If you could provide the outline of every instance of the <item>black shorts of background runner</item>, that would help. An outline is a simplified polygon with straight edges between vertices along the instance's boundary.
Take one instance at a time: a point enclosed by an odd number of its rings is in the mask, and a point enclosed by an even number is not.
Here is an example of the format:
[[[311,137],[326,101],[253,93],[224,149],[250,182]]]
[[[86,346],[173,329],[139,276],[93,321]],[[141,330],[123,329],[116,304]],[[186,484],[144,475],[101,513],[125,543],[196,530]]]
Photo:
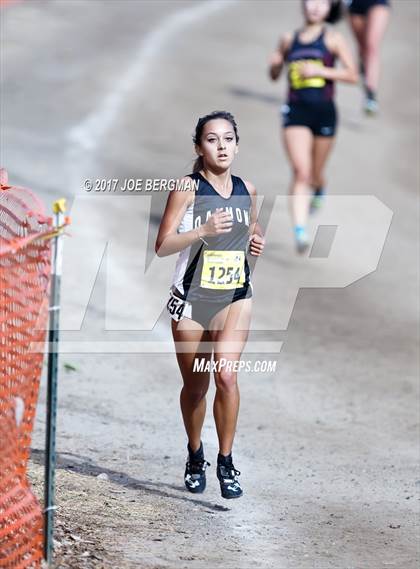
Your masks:
[[[283,128],[294,126],[304,126],[309,128],[312,132],[314,136],[321,137],[334,137],[337,125],[337,112],[336,107],[333,101],[326,101],[311,104],[298,102],[294,103],[288,103],[282,106],[281,111],[283,122]]]
[[[372,7],[377,6],[390,6],[390,0],[351,0],[351,2],[347,2],[350,14],[357,15],[366,16],[368,12]]]

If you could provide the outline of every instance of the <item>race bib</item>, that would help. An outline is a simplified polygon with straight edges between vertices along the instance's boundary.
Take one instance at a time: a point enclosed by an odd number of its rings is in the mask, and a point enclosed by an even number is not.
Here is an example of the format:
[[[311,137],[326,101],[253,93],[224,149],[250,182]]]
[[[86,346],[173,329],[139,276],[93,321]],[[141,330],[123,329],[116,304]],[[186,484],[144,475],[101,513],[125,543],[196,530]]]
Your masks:
[[[180,321],[183,317],[187,317],[191,318],[191,303],[184,300],[173,294],[172,290],[170,290],[170,297],[167,303],[166,307],[172,319],[176,321]]]
[[[245,281],[244,262],[244,251],[226,251],[220,250],[216,251],[206,250],[203,255],[203,263],[200,286],[203,288],[214,289],[222,289],[224,290],[233,289],[243,285]]]
[[[319,77],[303,78],[300,74],[299,69],[301,65],[305,63],[309,63],[323,67],[323,62],[319,59],[310,59],[306,60],[300,60],[289,63],[289,76],[292,89],[296,90],[300,89],[309,88],[321,88],[325,86],[326,82],[325,78]]]

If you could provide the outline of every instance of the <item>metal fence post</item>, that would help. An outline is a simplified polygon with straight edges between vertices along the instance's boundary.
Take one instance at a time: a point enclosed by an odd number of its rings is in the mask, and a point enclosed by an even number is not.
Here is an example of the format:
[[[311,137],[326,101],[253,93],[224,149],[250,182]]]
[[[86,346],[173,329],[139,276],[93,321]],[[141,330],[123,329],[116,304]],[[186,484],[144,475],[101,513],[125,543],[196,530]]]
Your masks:
[[[54,218],[54,227],[57,232],[53,240],[50,302],[49,311],[48,354],[47,414],[46,419],[45,483],[44,538],[44,558],[50,566],[53,556],[53,538],[55,499],[56,440],[57,397],[58,353],[60,302],[60,290],[62,267],[62,235],[59,229],[64,223],[65,199],[55,201],[53,206]]]

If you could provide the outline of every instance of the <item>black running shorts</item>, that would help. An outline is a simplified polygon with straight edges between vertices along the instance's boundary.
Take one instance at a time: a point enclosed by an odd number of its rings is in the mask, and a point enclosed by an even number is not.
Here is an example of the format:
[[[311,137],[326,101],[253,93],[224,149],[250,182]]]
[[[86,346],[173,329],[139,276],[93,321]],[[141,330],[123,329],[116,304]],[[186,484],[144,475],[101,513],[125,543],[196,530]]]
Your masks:
[[[347,3],[350,14],[366,16],[371,7],[382,5],[383,6],[390,6],[390,0],[350,0],[345,3]]]
[[[332,137],[335,135],[337,123],[337,112],[334,102],[330,101],[315,103],[304,103],[300,102],[292,103],[288,103],[282,106],[281,110],[283,121],[283,128],[294,126],[304,126],[310,129],[314,136],[327,137]]]

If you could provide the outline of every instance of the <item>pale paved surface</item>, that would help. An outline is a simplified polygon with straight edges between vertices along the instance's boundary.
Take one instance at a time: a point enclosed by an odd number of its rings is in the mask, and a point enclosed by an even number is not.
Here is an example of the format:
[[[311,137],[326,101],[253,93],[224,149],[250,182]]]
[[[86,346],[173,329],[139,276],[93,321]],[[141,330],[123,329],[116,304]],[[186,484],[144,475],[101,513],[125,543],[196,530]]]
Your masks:
[[[418,279],[415,262],[418,255],[417,172],[418,131],[418,2],[403,0],[395,10],[382,57],[386,63],[381,89],[382,117],[367,122],[360,114],[360,91],[355,87],[338,88],[342,121],[336,150],[329,167],[329,187],[332,194],[373,194],[395,213],[377,271],[346,288],[301,289],[287,331],[258,336],[285,341],[275,375],[243,374],[240,378],[242,399],[235,454],[246,495],[233,503],[220,499],[214,469],[217,446],[209,399],[204,439],[211,464],[207,494],[197,499],[183,491],[182,480],[186,444],[178,406],[180,377],[173,354],[125,354],[65,355],[60,361],[75,364],[77,372],[61,375],[58,446],[66,465],[89,475],[107,471],[118,487],[125,486],[117,509],[128,512],[135,499],[134,516],[118,516],[103,534],[108,547],[132,567],[193,568],[209,567],[303,569],[376,569],[384,567],[414,569],[418,561],[415,533],[419,481],[416,442],[418,431],[417,305]],[[97,137],[89,150],[69,136],[72,128],[102,106],[106,96],[135,62],[141,46],[170,16],[192,7],[189,2],[27,2],[3,10],[2,81],[2,162],[9,170],[12,181],[38,190],[44,199],[84,194],[79,182],[85,177],[174,177],[190,171],[192,158],[190,138],[196,117],[216,108],[232,109],[240,124],[241,150],[234,172],[252,180],[264,195],[286,194],[289,172],[278,139],[277,109],[284,86],[268,84],[265,67],[267,57],[280,32],[295,27],[297,10],[295,2],[242,2],[227,4],[191,25],[181,23],[169,39],[154,35],[148,65],[129,84],[103,126],[88,126]],[[281,249],[267,248],[268,275],[282,274],[275,286],[286,295],[297,274],[310,275],[312,266],[296,261],[287,231]],[[81,333],[68,333],[64,339],[137,339],[136,333],[103,333],[104,278],[100,277]],[[167,320],[162,318],[156,332],[137,337],[153,340],[168,338]],[[44,390],[33,447],[41,450]],[[77,275],[73,275],[74,287],[64,302],[77,305]],[[151,253],[157,225],[153,224],[148,235]],[[161,202],[154,197],[153,209],[158,213]],[[96,225],[86,231],[94,240]],[[117,221],[124,223],[124,211],[119,211]],[[136,253],[135,241],[126,246]]]

